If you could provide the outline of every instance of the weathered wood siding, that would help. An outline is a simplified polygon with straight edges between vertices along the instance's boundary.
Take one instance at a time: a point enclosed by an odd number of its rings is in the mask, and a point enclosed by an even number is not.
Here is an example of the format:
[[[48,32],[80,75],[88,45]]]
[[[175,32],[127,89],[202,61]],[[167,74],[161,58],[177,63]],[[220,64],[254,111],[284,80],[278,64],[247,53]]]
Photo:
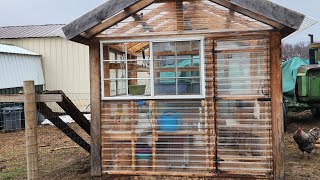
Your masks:
[[[162,100],[102,101],[101,114],[102,156],[102,172],[110,174],[148,174],[197,176],[242,177],[265,177],[269,178],[273,177],[272,132],[271,117],[270,88],[269,40],[263,36],[248,36],[244,38],[213,38],[207,37],[204,44],[205,60],[205,82],[206,94],[205,98],[196,100]],[[163,114],[168,111],[181,117],[182,121],[177,130],[169,133],[161,130],[161,119]],[[139,152],[148,149],[148,158],[140,160]]]

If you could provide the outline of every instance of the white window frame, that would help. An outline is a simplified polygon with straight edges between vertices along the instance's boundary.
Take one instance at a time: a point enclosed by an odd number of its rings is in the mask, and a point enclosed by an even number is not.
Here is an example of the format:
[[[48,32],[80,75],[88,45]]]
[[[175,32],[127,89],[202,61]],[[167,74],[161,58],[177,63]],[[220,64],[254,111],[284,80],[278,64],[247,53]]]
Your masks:
[[[204,60],[205,62],[204,53],[204,37],[197,37],[195,38],[185,38],[155,39],[157,38],[151,39],[128,40],[120,40],[104,41],[100,41],[100,63],[101,85],[101,100],[128,100],[151,99],[204,99],[205,97],[206,90],[205,85],[205,65]],[[123,96],[105,97],[104,94],[104,71],[103,64],[104,66],[103,55],[103,45],[105,44],[116,43],[126,43],[135,42],[149,42],[150,48],[150,58],[149,56],[150,64],[150,76],[151,90],[151,94],[150,96],[138,95],[133,96],[129,95],[127,96]],[[154,70],[153,58],[154,60],[153,53],[153,43],[156,42],[167,42],[188,41],[192,41],[195,40],[200,41],[199,51],[200,59],[199,67],[200,69],[200,94],[198,95],[154,95],[154,75],[153,68]],[[126,89],[128,88],[127,86]]]

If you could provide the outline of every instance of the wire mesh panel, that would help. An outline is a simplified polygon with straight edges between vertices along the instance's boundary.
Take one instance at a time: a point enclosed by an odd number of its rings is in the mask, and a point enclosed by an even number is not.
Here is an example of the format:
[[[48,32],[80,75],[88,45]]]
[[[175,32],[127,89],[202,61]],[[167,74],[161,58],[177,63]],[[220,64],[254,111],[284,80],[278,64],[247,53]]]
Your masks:
[[[0,179],[26,179],[26,175],[27,171],[26,166],[26,161],[25,150],[26,148],[25,143],[24,124],[23,103],[0,103],[0,164]]]
[[[26,134],[25,127],[25,116],[24,103],[0,103],[0,175],[0,179],[27,179],[27,169],[26,148],[36,145],[37,151],[29,152],[30,154],[38,151],[37,158],[39,179],[60,179],[66,173],[70,174],[72,169],[76,170],[78,166],[90,166],[88,155],[90,150],[89,139],[89,134],[84,131],[74,120],[71,116],[66,113],[62,108],[58,106],[56,102],[48,103],[38,102],[36,112],[36,120],[37,126],[35,135],[30,133]],[[79,94],[69,94],[68,97],[80,100],[74,103],[81,109],[86,109],[88,105],[89,99],[81,98],[79,98]],[[37,141],[35,145],[34,143],[26,145],[26,140],[32,136],[37,136]],[[90,110],[86,111],[80,110],[80,114],[84,115],[86,120],[90,120]],[[80,167],[81,171],[89,172],[89,168]],[[77,165],[79,161],[83,161],[81,165]],[[35,162],[35,159],[32,159],[28,162]]]
[[[126,171],[140,172],[144,171],[167,172],[179,172],[183,173],[190,170],[194,173],[203,174],[213,172],[214,166],[209,164],[209,159],[214,158],[210,154],[210,150],[209,131],[212,127],[208,126],[208,121],[204,105],[200,100],[186,100],[182,101],[164,100],[139,100],[137,101],[118,102],[112,101],[103,101],[102,116],[102,161],[104,173],[120,173]]]
[[[90,151],[90,135],[76,123],[73,118],[54,102],[47,103],[39,102],[37,105],[37,110],[42,116],[42,122],[37,126],[38,142],[38,155],[39,161],[38,166],[40,179],[49,177],[52,178],[60,178],[65,173],[70,172],[70,167],[77,168],[77,163],[81,160],[89,165],[88,150]],[[75,102],[79,106],[84,108],[78,108],[84,110],[88,106],[86,98],[81,101]],[[86,118],[86,120],[90,120],[90,116],[89,111],[80,111]],[[79,94],[68,94],[67,97],[74,98],[78,98]]]

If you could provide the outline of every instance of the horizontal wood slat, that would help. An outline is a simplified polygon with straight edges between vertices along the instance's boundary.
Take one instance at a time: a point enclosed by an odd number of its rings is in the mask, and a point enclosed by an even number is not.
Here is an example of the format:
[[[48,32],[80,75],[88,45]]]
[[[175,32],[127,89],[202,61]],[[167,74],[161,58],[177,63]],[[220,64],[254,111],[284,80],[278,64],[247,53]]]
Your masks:
[[[36,97],[36,102],[62,102],[62,98],[63,99],[61,94],[37,94]],[[24,97],[23,94],[17,94],[13,95],[0,95],[0,102],[18,102],[22,103],[24,101]]]

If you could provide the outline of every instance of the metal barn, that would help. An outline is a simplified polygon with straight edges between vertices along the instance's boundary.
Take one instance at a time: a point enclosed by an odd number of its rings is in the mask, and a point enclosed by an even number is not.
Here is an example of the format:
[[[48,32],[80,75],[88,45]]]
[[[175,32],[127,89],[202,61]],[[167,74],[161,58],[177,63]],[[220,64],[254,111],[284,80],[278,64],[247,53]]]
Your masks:
[[[46,83],[42,90],[63,90],[81,111],[84,112],[88,111],[87,107],[90,103],[89,68],[89,63],[87,60],[89,57],[89,48],[85,45],[73,42],[66,39],[61,29],[65,25],[61,24],[49,24],[45,25],[12,26],[4,27],[0,27],[0,43],[9,44],[26,49],[41,55],[44,74]]]
[[[0,94],[17,94],[22,91],[23,81],[30,79],[34,80],[37,90],[42,90],[45,84],[41,55],[22,48],[18,47],[12,45],[0,44]]]
[[[203,176],[219,178],[253,178],[284,179],[284,167],[281,74],[281,39],[299,29],[305,16],[266,0],[110,0],[62,28],[68,39],[88,45],[90,54],[91,119],[91,165],[92,175],[114,174],[131,175],[160,175]]]

